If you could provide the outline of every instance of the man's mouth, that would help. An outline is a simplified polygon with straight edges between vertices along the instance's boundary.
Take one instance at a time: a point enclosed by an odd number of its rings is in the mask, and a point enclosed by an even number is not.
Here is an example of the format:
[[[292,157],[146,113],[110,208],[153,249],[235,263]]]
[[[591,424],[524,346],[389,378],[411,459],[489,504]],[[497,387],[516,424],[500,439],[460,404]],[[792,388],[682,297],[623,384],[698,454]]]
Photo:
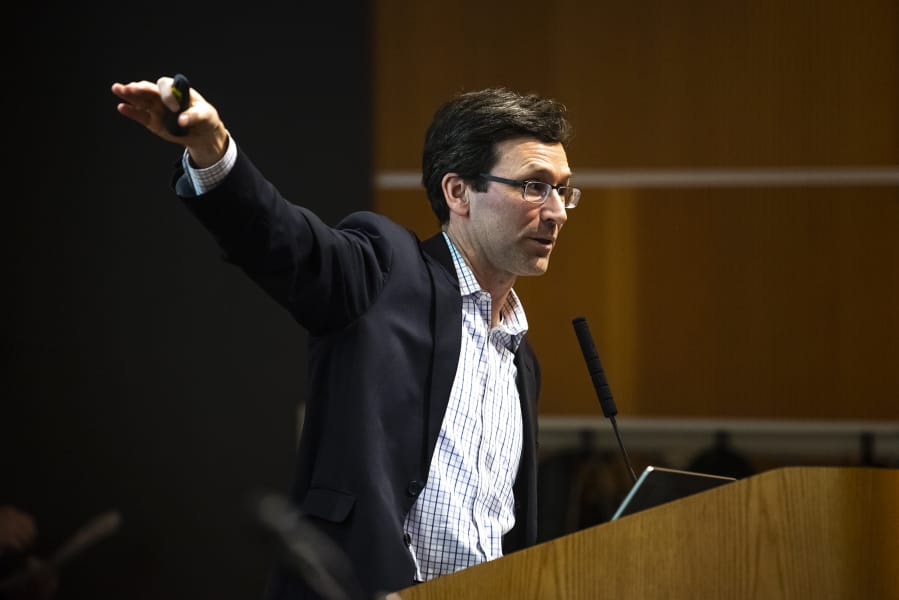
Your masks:
[[[542,256],[548,256],[552,249],[555,241],[553,237],[548,237],[537,236],[529,238],[535,245],[536,252]]]

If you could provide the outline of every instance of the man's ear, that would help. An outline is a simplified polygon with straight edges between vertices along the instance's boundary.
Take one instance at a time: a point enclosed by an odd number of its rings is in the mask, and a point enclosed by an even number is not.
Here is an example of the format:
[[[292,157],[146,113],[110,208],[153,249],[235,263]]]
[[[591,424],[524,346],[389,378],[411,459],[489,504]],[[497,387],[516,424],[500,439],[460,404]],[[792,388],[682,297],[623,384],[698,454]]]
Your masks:
[[[446,173],[442,179],[442,188],[445,199],[451,213],[462,215],[468,215],[469,211],[469,198],[470,188],[463,178],[456,173]]]

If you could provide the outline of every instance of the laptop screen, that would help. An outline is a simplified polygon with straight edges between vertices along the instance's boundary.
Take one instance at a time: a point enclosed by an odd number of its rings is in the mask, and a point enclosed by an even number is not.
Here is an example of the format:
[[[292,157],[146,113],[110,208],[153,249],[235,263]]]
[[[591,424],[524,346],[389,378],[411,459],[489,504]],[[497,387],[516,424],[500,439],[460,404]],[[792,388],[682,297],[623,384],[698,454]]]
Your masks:
[[[644,470],[616,511],[611,520],[672,501],[734,481],[735,478],[652,466],[648,466]]]

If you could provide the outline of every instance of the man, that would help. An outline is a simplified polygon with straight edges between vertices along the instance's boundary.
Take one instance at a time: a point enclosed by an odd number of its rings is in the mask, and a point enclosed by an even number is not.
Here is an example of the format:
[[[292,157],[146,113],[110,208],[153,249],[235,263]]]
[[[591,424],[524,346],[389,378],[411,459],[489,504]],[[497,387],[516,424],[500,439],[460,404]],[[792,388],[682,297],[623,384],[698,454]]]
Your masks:
[[[570,172],[565,149],[570,133],[563,106],[551,100],[495,88],[459,95],[437,111],[426,137],[422,179],[442,232],[423,242],[385,217],[366,212],[352,214],[332,229],[310,211],[287,202],[258,171],[222,123],[215,108],[194,89],[178,123],[188,134],[173,137],[164,126],[166,110],[178,110],[170,77],[112,86],[120,113],[186,150],[174,189],[232,260],[281,304],[310,332],[309,393],[291,497],[301,512],[347,556],[356,580],[346,582],[353,597],[368,598],[462,569],[536,542],[536,404],[540,378],[538,365],[526,338],[527,320],[513,288],[517,277],[544,274],[568,210],[577,204],[581,191],[569,186]],[[273,598],[312,597],[309,583],[285,571],[274,576],[268,595]]]

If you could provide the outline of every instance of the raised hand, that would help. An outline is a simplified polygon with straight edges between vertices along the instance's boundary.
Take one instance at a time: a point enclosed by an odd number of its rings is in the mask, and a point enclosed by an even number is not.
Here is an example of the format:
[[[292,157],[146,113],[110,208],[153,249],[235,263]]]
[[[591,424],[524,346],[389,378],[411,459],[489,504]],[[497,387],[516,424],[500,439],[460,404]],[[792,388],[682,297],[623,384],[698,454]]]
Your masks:
[[[178,124],[187,130],[186,135],[176,136],[169,132],[165,126],[166,110],[177,112],[179,108],[179,102],[172,90],[173,77],[161,77],[154,83],[147,81],[113,84],[111,90],[121,101],[117,107],[118,112],[124,116],[141,124],[152,133],[165,140],[185,146],[195,164],[200,168],[212,165],[224,155],[229,139],[229,135],[214,106],[205,100],[196,89],[190,88],[190,104],[178,117]]]

